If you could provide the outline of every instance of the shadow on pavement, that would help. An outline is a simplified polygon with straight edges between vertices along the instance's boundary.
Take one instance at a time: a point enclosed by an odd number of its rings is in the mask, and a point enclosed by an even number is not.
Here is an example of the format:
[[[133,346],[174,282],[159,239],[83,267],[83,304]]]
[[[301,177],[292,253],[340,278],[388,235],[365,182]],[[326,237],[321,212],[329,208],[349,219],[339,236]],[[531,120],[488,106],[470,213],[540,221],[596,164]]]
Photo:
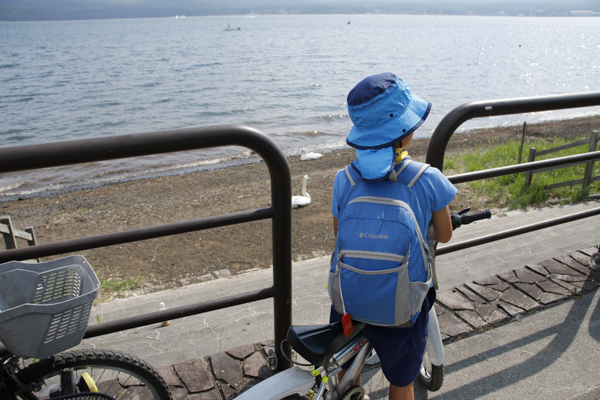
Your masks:
[[[429,393],[419,383],[415,383],[415,398],[420,399],[434,398],[439,399],[473,399],[480,398],[513,385],[517,382],[527,379],[538,373],[557,361],[565,352],[574,341],[595,297],[595,291],[574,301],[564,321],[547,328],[524,337],[518,338],[511,342],[477,354],[457,362],[445,366],[446,379],[452,379],[452,374],[457,374],[466,368],[490,359],[496,359],[501,363],[501,356],[512,351],[542,340],[552,338],[545,348],[530,358],[517,365],[510,365],[500,371],[468,383],[447,392],[439,393]],[[587,329],[596,342],[600,342],[600,329],[592,329],[592,323]],[[600,300],[596,305],[591,321],[600,321]],[[513,364],[512,360],[506,364]]]

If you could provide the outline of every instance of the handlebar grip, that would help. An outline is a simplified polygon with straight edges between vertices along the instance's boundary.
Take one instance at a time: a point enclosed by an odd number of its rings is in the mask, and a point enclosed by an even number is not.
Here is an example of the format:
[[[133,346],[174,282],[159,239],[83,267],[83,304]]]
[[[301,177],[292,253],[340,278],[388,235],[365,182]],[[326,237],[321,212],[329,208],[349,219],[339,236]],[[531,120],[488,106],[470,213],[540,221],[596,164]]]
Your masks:
[[[485,210],[473,213],[468,213],[460,216],[461,224],[468,224],[478,220],[491,218],[492,215],[490,210]]]
[[[489,219],[492,215],[490,210],[483,210],[475,213],[453,214],[451,215],[451,219],[453,230],[465,224],[469,224],[475,221],[483,219]]]

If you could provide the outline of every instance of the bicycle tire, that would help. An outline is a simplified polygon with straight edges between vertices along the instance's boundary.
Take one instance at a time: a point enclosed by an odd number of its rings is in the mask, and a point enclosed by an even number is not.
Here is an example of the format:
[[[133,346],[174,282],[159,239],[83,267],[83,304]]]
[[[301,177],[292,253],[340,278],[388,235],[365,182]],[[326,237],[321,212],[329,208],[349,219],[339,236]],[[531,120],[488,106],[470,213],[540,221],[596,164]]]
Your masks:
[[[133,356],[118,351],[104,350],[82,350],[63,353],[52,356],[34,363],[20,371],[17,376],[20,382],[31,389],[27,394],[21,395],[22,398],[35,398],[41,400],[50,399],[50,391],[58,387],[60,371],[66,369],[74,369],[78,380],[82,373],[88,372],[94,380],[99,392],[103,393],[117,400],[126,400],[134,398],[142,398],[149,400],[173,400],[167,384],[157,371],[147,363]]]
[[[420,382],[427,390],[432,392],[437,391],[442,387],[444,379],[444,369],[443,365],[437,366],[430,363],[428,355],[426,350],[424,357],[422,366],[418,376]]]
[[[343,400],[363,400],[365,395],[365,391],[363,387],[356,385],[349,389],[344,393],[340,399]]]

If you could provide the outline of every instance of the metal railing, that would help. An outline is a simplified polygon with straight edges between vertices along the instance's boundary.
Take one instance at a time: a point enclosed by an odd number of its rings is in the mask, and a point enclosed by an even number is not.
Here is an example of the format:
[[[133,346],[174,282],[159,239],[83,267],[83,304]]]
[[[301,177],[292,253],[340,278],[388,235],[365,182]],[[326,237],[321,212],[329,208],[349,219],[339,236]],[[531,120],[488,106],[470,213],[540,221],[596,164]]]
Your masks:
[[[16,147],[0,148],[0,173],[134,157],[223,146],[243,146],[255,151],[266,162],[271,178],[271,206],[264,208],[125,231],[7,250],[0,252],[0,263],[12,260],[22,260],[50,256],[195,231],[270,218],[272,222],[273,269],[273,286],[209,301],[123,319],[88,327],[84,337],[88,338],[146,325],[179,318],[268,298],[274,298],[274,330],[275,344],[283,341],[291,324],[291,177],[287,160],[277,145],[266,135],[252,128],[241,126],[228,125],[135,134],[94,139],[76,140]],[[287,368],[292,365],[281,355],[280,347],[276,346],[280,368]],[[0,355],[7,355],[7,350],[0,345]],[[290,359],[290,347],[285,345],[284,350]]]
[[[426,162],[442,171],[446,147],[451,137],[461,124],[470,119],[494,116],[594,106],[600,105],[600,92],[586,93],[509,99],[489,101],[481,101],[464,104],[454,109],[444,117],[434,131],[430,141],[427,153]],[[454,184],[462,183],[523,172],[539,170],[552,167],[573,165],[592,160],[600,160],[600,150],[577,155],[502,167],[498,168],[472,172],[447,177]],[[593,209],[525,226],[438,248],[436,254],[441,255],[483,244],[507,238],[584,218],[600,215],[600,207]]]
[[[282,342],[291,323],[291,197],[290,172],[286,159],[275,143],[265,135],[251,128],[238,126],[215,126],[72,141],[0,149],[0,173],[189,150],[223,146],[238,145],[252,149],[265,160],[271,176],[272,207],[229,214],[45,244],[0,252],[0,262],[43,257],[223,226],[269,218],[273,220],[273,286],[237,295],[100,324],[87,329],[85,336],[87,338],[188,316],[273,297],[275,321],[275,344]],[[473,118],[600,105],[600,92],[592,93],[490,101],[469,103],[458,107],[445,116],[433,133],[427,153],[427,162],[442,171],[446,145],[455,131],[465,121]],[[454,184],[585,161],[600,159],[600,151],[584,154],[451,176],[449,180]],[[563,223],[600,214],[600,208],[579,213],[443,247],[436,251],[440,255]],[[280,369],[292,366],[276,347]],[[289,358],[290,348],[285,345],[283,350]],[[5,355],[8,351],[0,346],[0,355]]]

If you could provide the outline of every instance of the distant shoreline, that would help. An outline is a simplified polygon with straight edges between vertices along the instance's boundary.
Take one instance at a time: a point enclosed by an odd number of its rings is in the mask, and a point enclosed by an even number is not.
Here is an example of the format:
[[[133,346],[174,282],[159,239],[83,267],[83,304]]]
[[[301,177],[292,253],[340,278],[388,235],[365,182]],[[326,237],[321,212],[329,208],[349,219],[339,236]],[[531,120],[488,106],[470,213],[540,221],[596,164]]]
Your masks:
[[[161,178],[219,171],[249,165],[262,163],[263,159],[250,157],[252,158],[232,158],[224,162],[210,163],[200,167],[177,168],[161,173],[150,173],[146,175],[134,176],[108,182],[96,183],[85,183],[78,186],[72,186],[48,191],[42,190],[32,194],[3,195],[0,191],[0,203],[40,197],[44,198],[84,190],[93,190],[129,182],[146,181]],[[452,136],[451,141],[459,137],[464,140],[468,138],[471,146],[481,132],[487,137],[491,131],[500,133],[513,132],[522,130],[522,124],[484,128],[467,128],[463,130],[459,130]],[[534,127],[552,126],[558,124],[578,124],[577,121],[600,120],[600,115],[553,120],[529,124],[530,129]],[[414,139],[412,143],[413,149],[418,148],[424,159],[431,136]],[[353,151],[348,145],[315,150],[325,154],[343,151]],[[300,155],[294,154],[285,157],[289,160]],[[446,151],[452,152],[452,145]]]
[[[345,12],[282,12],[278,13],[270,12],[244,13],[225,14],[221,13],[210,14],[177,13],[162,15],[136,15],[120,17],[110,16],[103,16],[84,18],[72,17],[74,18],[59,17],[48,19],[32,18],[28,19],[18,18],[6,18],[6,16],[0,16],[0,22],[54,22],[77,21],[96,21],[117,20],[140,19],[178,19],[212,17],[225,17],[240,18],[268,16],[303,15],[331,15],[350,16],[373,15],[396,15],[419,16],[428,16],[435,17],[439,16],[450,17],[502,17],[525,18],[581,18],[600,17],[600,11],[586,10],[555,11],[545,10],[529,11],[529,14],[521,13],[507,13],[499,9],[498,11],[486,13],[476,13],[464,11],[464,13],[422,12],[370,12],[366,11],[353,13]],[[185,14],[185,18],[176,18],[180,14]]]

